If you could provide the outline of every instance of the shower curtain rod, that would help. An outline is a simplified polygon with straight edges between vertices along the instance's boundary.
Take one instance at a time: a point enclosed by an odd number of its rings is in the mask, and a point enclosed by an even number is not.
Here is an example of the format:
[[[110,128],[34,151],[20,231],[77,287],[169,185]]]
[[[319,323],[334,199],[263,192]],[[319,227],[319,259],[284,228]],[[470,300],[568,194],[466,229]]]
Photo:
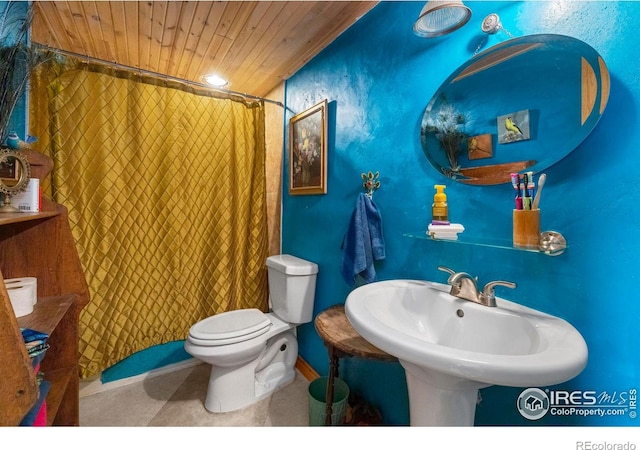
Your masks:
[[[60,49],[53,48],[45,45],[38,44],[39,47],[60,54],[74,57],[88,62],[92,62],[115,67],[121,69],[136,72],[150,76],[174,81],[185,84],[216,91],[231,95],[234,95],[253,100],[260,100],[277,105],[284,108],[284,103],[263,97],[253,95],[225,89],[218,88],[205,84],[179,78],[168,75],[129,66],[114,62],[104,60],[86,55]]]

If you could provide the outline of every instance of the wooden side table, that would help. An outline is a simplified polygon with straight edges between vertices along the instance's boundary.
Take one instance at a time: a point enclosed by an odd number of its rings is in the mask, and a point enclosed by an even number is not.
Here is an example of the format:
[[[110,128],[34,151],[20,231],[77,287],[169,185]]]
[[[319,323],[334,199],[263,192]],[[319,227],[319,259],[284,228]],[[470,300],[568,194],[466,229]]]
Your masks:
[[[315,320],[315,327],[328,350],[330,365],[327,387],[326,400],[326,416],[325,425],[331,425],[332,406],[334,392],[333,379],[338,377],[339,365],[339,358],[356,356],[361,358],[395,362],[397,358],[377,348],[360,336],[347,319],[343,305],[337,305],[329,308],[318,315]]]

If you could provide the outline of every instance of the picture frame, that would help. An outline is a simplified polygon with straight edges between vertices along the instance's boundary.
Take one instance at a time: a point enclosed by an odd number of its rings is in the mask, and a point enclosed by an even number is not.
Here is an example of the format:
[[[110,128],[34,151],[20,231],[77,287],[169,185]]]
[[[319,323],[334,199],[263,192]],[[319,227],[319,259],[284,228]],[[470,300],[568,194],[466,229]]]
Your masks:
[[[6,157],[0,164],[0,182],[10,186],[16,184],[20,177],[20,167],[16,158],[10,158]]]
[[[327,194],[327,109],[328,103],[326,99],[307,110],[292,117],[289,122],[289,195],[295,195]]]
[[[531,139],[530,128],[530,115],[529,110],[523,110],[501,115],[497,117],[498,133],[498,140],[499,144],[505,144]]]
[[[478,135],[467,138],[468,159],[473,160],[490,158],[493,156],[492,135],[490,133]]]

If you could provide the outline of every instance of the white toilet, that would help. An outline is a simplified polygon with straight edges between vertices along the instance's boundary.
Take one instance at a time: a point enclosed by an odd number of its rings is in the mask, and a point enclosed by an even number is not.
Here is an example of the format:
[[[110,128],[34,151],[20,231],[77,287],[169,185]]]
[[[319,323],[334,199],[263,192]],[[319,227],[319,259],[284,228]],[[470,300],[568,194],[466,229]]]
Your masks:
[[[257,309],[247,309],[225,312],[206,318],[192,326],[185,342],[185,351],[212,366],[205,403],[206,409],[212,412],[227,412],[242,408],[269,396],[276,390],[292,382],[295,376],[295,365],[298,353],[298,344],[294,332],[297,325],[310,322],[312,318],[318,265],[314,263],[287,254],[268,257],[267,263],[271,313],[264,313]]]

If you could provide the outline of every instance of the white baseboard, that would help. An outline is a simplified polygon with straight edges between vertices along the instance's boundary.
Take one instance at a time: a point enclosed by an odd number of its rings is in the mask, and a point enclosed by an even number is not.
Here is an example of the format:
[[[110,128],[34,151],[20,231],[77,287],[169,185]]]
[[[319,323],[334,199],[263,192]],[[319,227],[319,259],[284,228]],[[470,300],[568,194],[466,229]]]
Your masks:
[[[106,383],[102,383],[99,375],[80,381],[79,398],[84,397],[142,381],[151,378],[187,368],[196,366],[204,363],[196,358],[190,358],[185,360],[175,363],[134,376]]]

